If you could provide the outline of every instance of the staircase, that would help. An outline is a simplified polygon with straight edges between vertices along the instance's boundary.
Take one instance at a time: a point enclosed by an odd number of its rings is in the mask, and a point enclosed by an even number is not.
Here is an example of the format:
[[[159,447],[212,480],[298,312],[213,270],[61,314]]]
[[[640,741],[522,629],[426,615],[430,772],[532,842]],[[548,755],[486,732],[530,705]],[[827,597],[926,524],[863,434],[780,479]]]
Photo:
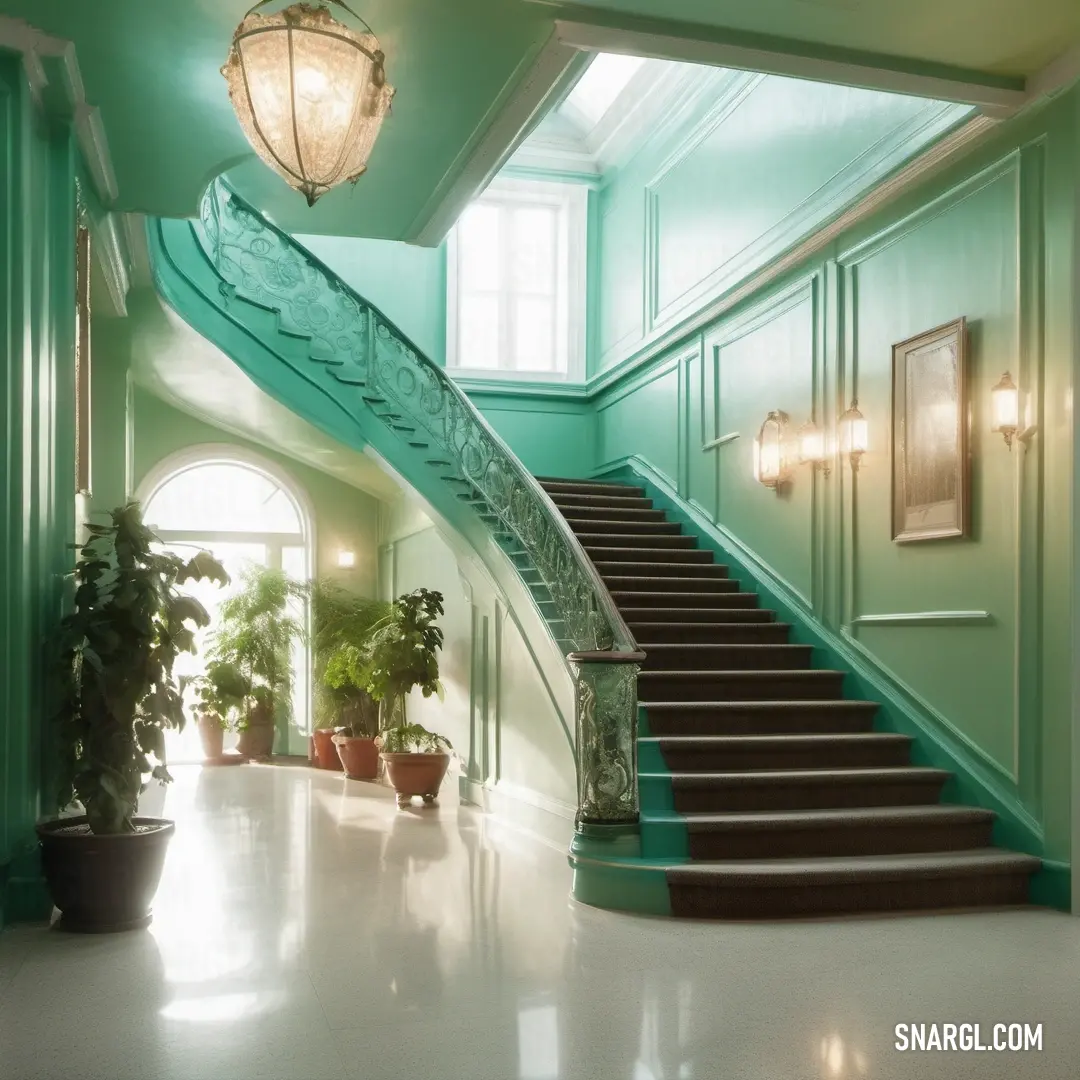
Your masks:
[[[938,802],[949,772],[910,764],[910,737],[872,730],[877,704],[843,698],[844,671],[815,668],[812,646],[789,643],[790,625],[778,621],[690,536],[653,506],[643,487],[540,477],[543,487],[581,542],[646,658],[637,686],[648,729],[638,737],[642,856],[655,862],[683,850],[665,869],[673,914],[691,917],[748,918],[1025,904],[1030,876],[1042,865],[1036,857],[992,848],[993,811]]]

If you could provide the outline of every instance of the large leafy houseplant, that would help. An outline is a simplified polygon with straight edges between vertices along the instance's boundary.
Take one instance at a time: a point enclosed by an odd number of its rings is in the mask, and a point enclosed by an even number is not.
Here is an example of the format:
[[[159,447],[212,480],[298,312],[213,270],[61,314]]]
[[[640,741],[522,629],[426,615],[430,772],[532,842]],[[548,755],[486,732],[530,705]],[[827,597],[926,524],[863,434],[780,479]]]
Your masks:
[[[188,560],[154,549],[159,540],[143,522],[139,505],[133,501],[110,512],[110,525],[87,524],[88,539],[79,552],[73,610],[62,620],[60,634],[58,737],[60,756],[59,806],[66,807],[76,799],[83,805],[90,831],[101,836],[134,832],[139,797],[149,776],[163,782],[171,781],[165,757],[165,730],[184,728],[185,715],[173,668],[180,652],[195,652],[195,628],[206,626],[210,618],[201,603],[181,590],[184,583],[209,579],[225,585],[229,579],[223,568],[208,552],[200,551]]]
[[[368,691],[363,654],[372,631],[391,613],[391,604],[357,595],[334,581],[323,579],[311,585],[316,727],[334,728],[351,737],[374,738],[378,729],[378,708]]]
[[[406,696],[413,688],[420,688],[424,696],[443,695],[437,652],[443,645],[443,632],[434,622],[444,614],[442,593],[425,589],[418,589],[395,600],[385,615],[372,626],[362,646],[340,652],[328,673],[330,680],[348,680],[354,685],[363,686],[380,705],[380,731],[407,725]]]
[[[292,651],[295,644],[305,638],[305,628],[302,620],[289,612],[290,601],[306,599],[305,586],[291,579],[281,570],[252,566],[243,572],[241,588],[220,605],[218,625],[209,646],[207,676],[216,680],[214,691],[232,704],[237,728],[243,733],[254,728],[272,729],[275,723],[287,723],[292,717],[293,669]]]

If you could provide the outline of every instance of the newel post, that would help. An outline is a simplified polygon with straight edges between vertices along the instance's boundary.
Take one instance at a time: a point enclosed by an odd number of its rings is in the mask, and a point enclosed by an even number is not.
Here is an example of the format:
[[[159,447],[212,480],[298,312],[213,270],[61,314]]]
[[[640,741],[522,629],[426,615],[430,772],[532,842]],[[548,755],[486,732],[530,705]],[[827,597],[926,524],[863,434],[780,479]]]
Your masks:
[[[637,827],[639,818],[636,747],[637,709],[637,675],[645,654],[640,652],[595,651],[573,653],[568,657],[575,669],[575,693],[578,805],[576,823],[579,832],[586,831],[595,835]]]

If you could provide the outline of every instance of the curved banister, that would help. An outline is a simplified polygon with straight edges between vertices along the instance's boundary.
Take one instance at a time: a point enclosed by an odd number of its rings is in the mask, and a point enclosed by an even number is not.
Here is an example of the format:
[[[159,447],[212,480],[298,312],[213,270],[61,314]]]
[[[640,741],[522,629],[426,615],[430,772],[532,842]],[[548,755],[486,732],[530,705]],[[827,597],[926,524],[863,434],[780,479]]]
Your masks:
[[[505,537],[518,549],[511,551],[520,572],[539,576],[529,587],[574,673],[578,826],[636,826],[638,811],[636,746],[638,666],[643,657],[598,572],[553,501],[444,370],[433,363],[388,317],[349,287],[334,272],[218,179],[206,190],[199,220],[187,222],[148,221],[155,282],[180,313],[218,334],[220,314],[269,350],[264,355],[234,348],[229,354],[259,382],[267,356],[276,356],[310,386],[316,369],[322,372],[315,381],[360,425],[366,442],[375,436],[362,417],[374,417],[400,442],[401,462],[420,486],[429,482],[416,471],[425,452],[438,455],[422,464],[439,468],[442,481],[468,489],[456,492],[494,538]],[[272,331],[260,312],[275,313]]]

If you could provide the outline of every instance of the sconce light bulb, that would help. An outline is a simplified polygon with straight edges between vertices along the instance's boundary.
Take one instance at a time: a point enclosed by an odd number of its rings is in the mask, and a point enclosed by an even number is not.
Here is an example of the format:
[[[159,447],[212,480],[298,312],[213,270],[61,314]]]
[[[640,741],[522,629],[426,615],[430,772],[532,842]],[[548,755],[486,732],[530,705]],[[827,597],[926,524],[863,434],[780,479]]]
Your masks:
[[[1009,372],[1005,372],[1002,378],[991,390],[991,407],[992,425],[991,430],[1004,436],[1007,445],[1011,448],[1012,440],[1019,427],[1019,391]]]
[[[342,549],[338,552],[337,561],[339,568],[348,569],[354,568],[356,564],[356,556],[354,551]]]

